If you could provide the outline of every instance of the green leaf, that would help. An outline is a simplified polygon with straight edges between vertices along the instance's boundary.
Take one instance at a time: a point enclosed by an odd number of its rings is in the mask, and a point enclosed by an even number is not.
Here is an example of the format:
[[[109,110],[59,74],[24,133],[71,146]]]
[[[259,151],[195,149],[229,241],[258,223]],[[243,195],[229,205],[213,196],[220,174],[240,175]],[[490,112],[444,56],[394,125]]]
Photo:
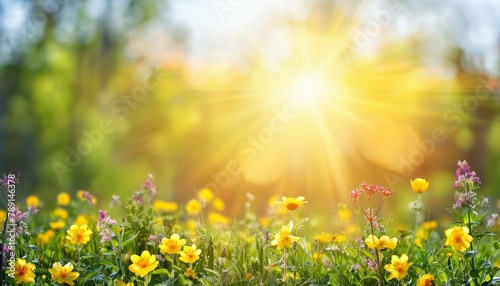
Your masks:
[[[364,249],[361,249],[361,253],[362,251],[364,255],[365,253],[365,257],[366,256],[370,259],[374,259],[375,257],[373,253],[368,251]]]
[[[211,273],[214,275],[212,276],[219,277],[220,279],[220,274],[217,272],[211,269],[206,268],[202,269],[207,273]]]
[[[174,284],[177,280],[177,278],[172,278],[174,279],[169,279],[158,285],[162,286],[165,286],[174,285]]]
[[[181,275],[180,273],[179,278],[181,285],[191,285],[193,284],[192,281],[191,281],[182,274]]]
[[[120,273],[120,271],[116,271],[112,273],[109,275],[109,278],[113,279],[117,278]]]
[[[461,214],[453,209],[447,208],[446,210],[457,220],[460,222],[463,222],[463,218],[462,214]]]
[[[474,257],[477,253],[477,250],[473,250],[465,252],[464,253],[465,258],[470,258]]]
[[[123,241],[122,248],[124,248],[133,241],[135,240],[135,239],[139,234],[139,232],[136,233],[136,234],[124,242]]]
[[[170,278],[170,273],[167,269],[161,268],[162,269],[157,269],[150,273],[153,275],[168,275]]]
[[[495,250],[496,250],[500,249],[500,241],[498,240],[497,240],[493,243]]]
[[[398,230],[402,237],[404,237],[408,236],[413,235],[413,231],[409,230]]]
[[[85,275],[84,280],[87,281],[93,280],[93,278],[95,278],[99,273],[96,271],[93,271],[89,272]]]

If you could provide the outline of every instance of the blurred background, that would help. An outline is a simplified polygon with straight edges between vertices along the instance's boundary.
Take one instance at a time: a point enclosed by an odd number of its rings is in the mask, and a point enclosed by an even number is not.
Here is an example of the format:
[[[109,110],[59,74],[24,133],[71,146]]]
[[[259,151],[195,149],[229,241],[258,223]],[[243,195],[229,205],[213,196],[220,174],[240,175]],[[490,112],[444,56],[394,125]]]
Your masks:
[[[497,208],[500,182],[500,1],[371,1],[157,0],[153,1],[73,0],[0,0],[0,170],[6,173],[14,169],[22,174],[17,196],[18,201],[30,194],[37,194],[50,207],[56,193],[88,190],[97,197],[102,208],[106,208],[113,194],[127,197],[140,188],[149,173],[154,175],[159,198],[184,203],[203,187],[209,187],[226,201],[226,214],[233,216],[241,214],[248,192],[255,196],[255,209],[262,211],[271,195],[306,196],[309,211],[327,215],[341,202],[354,207],[347,198],[348,193],[364,181],[390,187],[397,192],[390,201],[394,213],[409,214],[407,204],[417,197],[410,190],[409,180],[420,176],[430,180],[430,188],[422,197],[432,215],[437,216],[453,203],[455,172],[458,160],[466,160],[482,179],[480,194],[490,197],[492,210]]]

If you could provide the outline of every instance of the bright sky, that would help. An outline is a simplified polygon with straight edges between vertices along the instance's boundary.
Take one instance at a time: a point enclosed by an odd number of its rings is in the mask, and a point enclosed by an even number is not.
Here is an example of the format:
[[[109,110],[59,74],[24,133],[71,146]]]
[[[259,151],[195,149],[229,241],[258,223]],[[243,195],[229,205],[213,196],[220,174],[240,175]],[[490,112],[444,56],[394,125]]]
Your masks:
[[[240,57],[241,53],[256,52],[252,49],[259,49],[265,53],[280,54],[280,45],[286,42],[283,31],[275,30],[277,25],[272,25],[273,21],[283,15],[301,18],[308,15],[307,1],[261,0],[196,0],[190,1],[176,0],[169,3],[171,10],[169,14],[175,24],[187,29],[192,46],[192,55],[203,55],[219,63]],[[500,1],[492,0],[486,0],[470,2],[463,0],[459,1],[445,0],[437,4],[433,1],[422,1],[413,3],[400,14],[395,16],[392,22],[395,33],[404,36],[408,33],[427,34],[433,44],[428,46],[438,55],[442,48],[445,54],[446,47],[454,42],[466,50],[470,57],[477,57],[475,65],[492,72],[498,72],[500,36]],[[384,9],[382,3],[387,1],[373,1],[369,2],[357,1],[378,7],[368,9]]]
[[[274,1],[262,0],[247,1],[243,0],[202,0],[186,1],[178,0],[170,2],[169,16],[176,25],[187,29],[192,51],[191,55],[202,55],[214,60],[219,64],[228,64],[238,59],[242,50],[247,52],[251,49],[273,49],[280,48],[275,45],[277,41],[268,38],[270,30],[274,28],[273,22],[283,16],[292,17],[304,17],[308,12],[304,0],[295,1],[279,0]],[[272,33],[276,37],[280,37],[280,33]],[[257,48],[255,43],[261,44]],[[262,45],[265,41],[268,45]]]

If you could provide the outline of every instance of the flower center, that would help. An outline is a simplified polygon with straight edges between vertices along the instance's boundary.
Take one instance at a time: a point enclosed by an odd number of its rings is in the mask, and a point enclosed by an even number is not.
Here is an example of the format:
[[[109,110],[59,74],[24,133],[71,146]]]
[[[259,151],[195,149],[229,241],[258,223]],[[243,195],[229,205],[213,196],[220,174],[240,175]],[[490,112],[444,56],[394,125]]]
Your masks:
[[[22,267],[18,268],[18,273],[19,275],[23,275],[27,273],[27,267],[25,266],[20,266]]]
[[[138,265],[142,268],[146,268],[148,265],[148,260],[143,258],[140,258],[140,259],[137,264]]]

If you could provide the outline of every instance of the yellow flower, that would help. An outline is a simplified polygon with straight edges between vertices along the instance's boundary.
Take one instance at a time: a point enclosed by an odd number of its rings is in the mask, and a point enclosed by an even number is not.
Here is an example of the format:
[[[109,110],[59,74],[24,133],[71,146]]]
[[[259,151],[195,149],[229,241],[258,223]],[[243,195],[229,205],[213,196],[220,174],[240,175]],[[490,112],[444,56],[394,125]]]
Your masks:
[[[289,271],[288,273],[287,271],[285,278],[284,278],[285,280],[292,279],[300,279],[300,274],[296,272]]]
[[[368,248],[373,249],[377,247],[380,243],[379,239],[377,237],[370,234],[365,240],[365,244],[366,244]]]
[[[187,228],[191,231],[195,231],[198,227],[198,223],[194,220],[192,219],[188,219],[186,222],[186,224]]]
[[[428,240],[428,235],[427,231],[423,230],[424,229],[420,229],[417,231],[417,235],[415,239],[415,244],[420,247],[422,248],[423,247],[423,243],[427,238]]]
[[[217,225],[215,224],[224,225],[228,225],[230,220],[229,218],[221,214],[214,212],[210,212],[208,216],[208,220],[211,225]]]
[[[60,218],[64,220],[68,218],[68,213],[65,209],[61,208],[56,208],[54,211],[54,216]]]
[[[350,211],[345,204],[339,204],[338,207],[340,218],[343,221],[347,221],[349,220],[351,216],[351,212]]]
[[[170,202],[162,200],[156,200],[153,202],[153,206],[156,211],[170,213],[176,212],[178,210],[178,206],[177,203],[173,202]]]
[[[84,190],[81,190],[77,191],[76,195],[78,199],[82,200],[86,200],[85,199],[83,196],[85,191]]]
[[[43,245],[48,244],[55,235],[55,233],[51,228],[44,233],[39,233],[37,237],[40,244]]]
[[[192,246],[184,246],[182,251],[179,253],[180,255],[179,259],[184,262],[187,263],[193,263],[197,261],[200,257],[201,251],[201,249],[197,249],[196,245],[194,244],[190,245]]]
[[[75,220],[74,223],[75,224],[79,226],[86,225],[90,224],[89,223],[87,217],[84,215],[78,215]]]
[[[408,257],[406,254],[402,254],[401,257],[395,256],[397,255],[392,255],[391,262],[391,264],[387,264],[383,267],[386,271],[390,272],[390,276],[387,278],[390,280],[394,278],[398,280],[400,280],[404,278],[407,274],[407,272],[412,263],[408,263]]]
[[[281,206],[282,209],[287,209],[291,211],[295,211],[299,206],[303,206],[304,203],[308,203],[307,202],[303,196],[300,196],[296,198],[294,197],[289,197],[283,196],[282,199],[282,201],[276,201],[277,204]]]
[[[365,239],[366,246],[371,249],[375,248],[378,250],[383,250],[387,248],[392,249],[394,249],[397,245],[398,241],[396,237],[391,238],[387,236],[383,236],[379,238],[376,237],[376,236],[370,235]]]
[[[417,178],[415,179],[410,181],[411,185],[412,191],[420,194],[424,192],[428,189],[429,185],[429,181],[426,180],[421,178]]]
[[[314,236],[314,240],[321,244],[327,244],[333,241],[335,237],[336,236],[332,233],[322,232],[321,233]]]
[[[69,194],[65,192],[60,192],[57,196],[56,200],[58,205],[63,206],[68,206],[70,202],[71,199]]]
[[[26,198],[26,206],[36,208],[38,208],[39,204],[39,200],[37,196],[33,195],[31,195]]]
[[[469,248],[473,238],[469,233],[469,229],[466,227],[455,226],[454,228],[447,229],[445,232],[447,239],[445,243],[445,245],[451,246],[453,249],[458,250],[462,252]]]
[[[286,247],[290,248],[293,242],[296,242],[300,240],[300,238],[292,235],[291,234],[293,228],[293,224],[292,221],[286,226],[282,226],[280,230],[276,233],[275,238],[272,242],[271,240],[271,245],[277,245],[277,249],[282,249]]]
[[[34,283],[35,274],[33,272],[36,268],[34,264],[30,263],[26,263],[26,259],[18,258],[15,263],[15,268],[14,277],[16,284],[27,283]]]
[[[223,200],[219,198],[215,198],[212,203],[212,207],[213,206],[215,210],[219,211],[223,211],[225,208],[225,204]]]
[[[126,283],[122,281],[118,280],[115,281],[116,284],[114,285],[119,286],[134,286],[133,282],[130,282]]]
[[[433,230],[437,228],[437,221],[433,220],[431,221],[427,221],[423,223],[422,222],[422,227],[423,229],[428,231]]]
[[[270,210],[271,210],[279,214],[283,214],[287,213],[287,209],[284,209],[277,205],[277,201],[281,198],[277,195],[272,195],[268,200],[267,204]]]
[[[423,274],[417,281],[417,282],[416,286],[432,286],[434,285],[433,280],[434,282],[434,276],[431,274]]]
[[[253,275],[251,273],[247,273],[245,276],[245,280],[248,281],[251,279],[252,279]]]
[[[161,244],[159,245],[160,251],[163,254],[175,254],[180,252],[181,248],[181,247],[185,245],[186,241],[185,239],[180,239],[179,235],[174,233],[169,237],[171,238],[166,238],[166,237],[161,240]]]
[[[202,207],[199,201],[195,199],[192,199],[187,202],[186,207],[185,207],[188,214],[188,215],[193,216],[194,216],[198,215],[202,208]]]
[[[5,210],[1,209],[0,210],[0,222],[2,222],[2,223],[6,220],[7,214]]]
[[[345,242],[347,239],[346,235],[341,233],[337,234],[335,234],[334,237],[333,241],[338,244],[339,243]]]
[[[214,198],[214,194],[212,190],[208,188],[203,188],[198,192],[198,196],[201,201],[205,202],[209,202]]]
[[[87,225],[77,226],[79,225],[73,224],[67,232],[67,234],[66,239],[70,240],[72,244],[84,244],[90,241],[90,237],[93,232],[92,231],[87,229]]]
[[[262,226],[264,227],[268,227],[270,224],[270,219],[267,217],[261,217],[260,216],[259,221],[261,225]]]
[[[391,238],[389,236],[385,236],[385,235],[379,238],[379,246],[376,248],[379,250],[383,250],[387,248],[390,249],[395,249],[397,245],[398,241],[399,240],[395,237]]]
[[[59,221],[51,222],[49,223],[50,227],[54,230],[59,230],[65,227],[66,225],[64,221],[63,221],[57,220]]]
[[[192,268],[188,267],[185,272],[185,274],[184,272],[185,277],[193,279],[196,278],[196,274],[194,270]]]
[[[54,280],[59,284],[66,283],[70,285],[75,285],[74,281],[78,278],[80,274],[77,272],[73,272],[73,265],[69,262],[63,266],[59,262],[55,262],[52,267],[52,268],[49,269],[49,272],[52,276],[52,280]]]
[[[129,270],[137,276],[139,276],[142,278],[152,271],[157,267],[159,263],[156,259],[156,255],[152,255],[146,250],[142,252],[141,256],[139,256],[135,254],[133,254],[130,258],[133,264],[129,265]]]

